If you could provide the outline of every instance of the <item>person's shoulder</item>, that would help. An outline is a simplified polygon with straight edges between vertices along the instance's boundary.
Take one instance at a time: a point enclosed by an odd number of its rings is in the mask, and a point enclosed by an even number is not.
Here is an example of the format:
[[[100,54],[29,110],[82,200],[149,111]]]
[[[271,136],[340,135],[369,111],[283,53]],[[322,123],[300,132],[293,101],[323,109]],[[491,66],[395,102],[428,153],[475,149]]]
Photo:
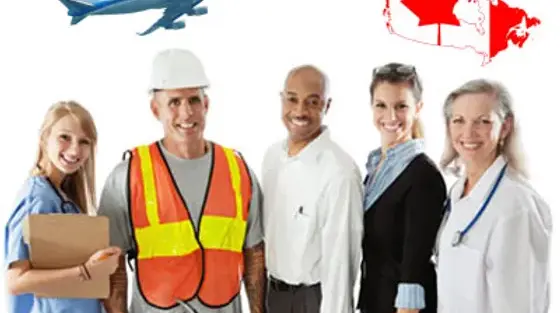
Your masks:
[[[510,216],[522,214],[536,215],[547,228],[551,228],[552,220],[550,206],[540,193],[533,186],[529,179],[510,167],[507,169],[504,182],[505,195],[513,202],[512,205],[506,206],[511,208],[506,214]]]
[[[214,148],[218,147],[225,150],[230,150],[236,156],[242,160],[245,161],[244,151],[238,147],[236,147],[232,145],[226,145],[221,143],[215,142],[211,142],[211,143]]]
[[[252,168],[247,161],[247,160],[244,154],[243,150],[233,146],[225,145],[216,142],[212,142],[213,147],[219,147],[222,149],[231,150],[233,153],[244,165],[253,179],[256,177]],[[208,161],[211,161],[211,158],[209,158]]]
[[[267,146],[264,152],[261,163],[261,169],[263,173],[268,171],[276,166],[277,162],[285,152],[286,140],[279,140],[275,141]]]
[[[26,194],[29,199],[43,202],[54,203],[56,204],[61,202],[61,200],[55,192],[53,188],[54,188],[46,178],[41,176],[31,176],[25,181],[22,194]]]
[[[283,140],[279,140],[275,141],[268,145],[266,149],[265,150],[264,157],[265,159],[273,157],[277,157],[285,150],[284,148],[286,145],[286,141],[284,138]]]
[[[41,176],[31,176],[26,178],[19,190],[15,200],[14,209],[14,214],[17,213],[27,214],[32,213],[50,213],[55,211],[57,207],[61,204],[61,200],[52,188],[53,188],[45,178]]]
[[[412,165],[422,170],[430,172],[440,172],[438,167],[435,161],[429,156],[424,152],[422,152],[417,154],[411,162],[411,166]]]
[[[436,163],[433,159],[424,152],[422,152],[415,156],[413,160],[410,163],[409,170],[412,170],[415,177],[421,180],[439,180],[443,181],[443,175]]]
[[[116,163],[111,170],[108,175],[106,180],[108,181],[112,181],[120,179],[122,179],[127,176],[130,160],[128,157],[127,159],[121,160]]]
[[[512,167],[508,167],[505,173],[504,180],[506,185],[508,189],[512,191],[516,191],[522,197],[532,197],[541,198],[540,194],[536,190],[528,178],[523,175]]]
[[[322,151],[321,156],[321,166],[325,168],[334,176],[338,176],[346,178],[353,177],[361,177],[361,173],[359,168],[356,162],[352,156],[342,147],[338,143],[334,141],[330,141],[329,145]]]
[[[125,174],[128,170],[129,165],[130,161],[129,159],[125,159],[127,160],[122,160],[116,163],[111,172],[111,173],[113,176],[117,175],[121,175]]]
[[[236,157],[243,162],[249,171],[251,171],[251,168],[247,162],[246,157],[245,159],[244,151],[238,147],[236,147],[232,145],[225,145],[221,143],[215,142],[211,142],[211,144],[213,148],[210,153],[214,153],[214,152],[216,148],[221,149],[225,152],[226,151],[231,151],[235,157]],[[207,158],[208,162],[211,162],[212,158]]]
[[[104,205],[107,199],[112,199],[124,197],[127,184],[129,165],[130,159],[126,159],[117,162],[113,167],[105,178],[101,194],[100,202],[98,211],[102,211],[106,209],[111,209],[113,208],[108,208]]]

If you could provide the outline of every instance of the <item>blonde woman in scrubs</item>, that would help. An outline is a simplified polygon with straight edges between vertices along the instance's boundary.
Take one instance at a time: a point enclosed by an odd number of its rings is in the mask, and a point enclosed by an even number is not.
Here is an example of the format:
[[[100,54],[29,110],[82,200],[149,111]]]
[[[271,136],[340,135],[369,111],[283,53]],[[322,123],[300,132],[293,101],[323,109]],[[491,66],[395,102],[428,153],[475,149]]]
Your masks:
[[[40,129],[38,155],[30,176],[25,180],[18,193],[10,217],[5,226],[5,252],[4,256],[5,274],[9,306],[0,312],[21,313],[103,313],[101,299],[41,297],[35,294],[57,289],[62,284],[70,284],[77,285],[94,278],[110,276],[117,268],[120,249],[115,247],[100,250],[93,254],[87,262],[72,267],[55,269],[38,269],[31,266],[29,249],[23,238],[23,226],[25,218],[31,214],[92,214],[95,207],[95,151],[97,140],[97,131],[92,116],[82,105],[73,101],[61,101],[50,107]]]
[[[446,212],[436,246],[436,257],[438,280],[438,313],[544,313],[548,311],[549,299],[549,268],[551,224],[551,214],[547,204],[528,182],[522,160],[523,155],[517,143],[516,117],[512,108],[512,99],[506,88],[499,83],[480,79],[467,82],[449,94],[443,106],[447,130],[446,148],[441,163],[442,168],[455,172],[460,177],[451,188],[446,206]]]

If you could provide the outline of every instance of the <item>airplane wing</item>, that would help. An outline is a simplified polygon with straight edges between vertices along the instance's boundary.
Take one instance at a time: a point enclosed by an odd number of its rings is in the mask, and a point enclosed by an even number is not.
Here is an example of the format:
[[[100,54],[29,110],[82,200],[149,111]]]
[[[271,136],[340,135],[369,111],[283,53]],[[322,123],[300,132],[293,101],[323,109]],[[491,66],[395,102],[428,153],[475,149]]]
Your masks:
[[[157,21],[149,28],[143,32],[138,34],[138,35],[143,36],[151,33],[161,27],[167,26],[171,24],[184,13],[183,11],[179,10],[180,6],[170,6],[164,10],[164,13],[162,17]]]
[[[157,21],[148,29],[141,33],[138,33],[138,35],[143,36],[149,34],[161,27],[169,29],[178,29],[184,27],[184,23],[175,22],[175,20],[184,14],[191,15],[202,15],[206,14],[208,10],[204,7],[196,9],[194,6],[203,1],[186,1],[181,4],[176,5],[172,5],[168,7],[164,10],[163,16]]]

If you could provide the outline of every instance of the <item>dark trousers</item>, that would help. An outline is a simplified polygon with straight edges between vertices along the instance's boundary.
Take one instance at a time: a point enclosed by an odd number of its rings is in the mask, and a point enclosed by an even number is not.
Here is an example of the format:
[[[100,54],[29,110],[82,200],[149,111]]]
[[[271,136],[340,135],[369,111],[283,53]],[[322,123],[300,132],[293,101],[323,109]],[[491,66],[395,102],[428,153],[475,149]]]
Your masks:
[[[280,280],[270,277],[268,281],[268,287],[266,304],[267,308],[267,313],[319,313],[322,296],[321,291],[320,284],[317,284],[309,286],[303,285],[290,285],[285,283]]]

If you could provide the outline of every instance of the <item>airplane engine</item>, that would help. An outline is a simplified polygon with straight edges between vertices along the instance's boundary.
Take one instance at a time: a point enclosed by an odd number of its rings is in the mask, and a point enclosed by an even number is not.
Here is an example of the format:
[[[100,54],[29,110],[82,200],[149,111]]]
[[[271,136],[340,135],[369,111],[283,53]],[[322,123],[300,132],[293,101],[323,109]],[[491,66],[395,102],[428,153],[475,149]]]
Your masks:
[[[202,7],[195,8],[191,11],[192,12],[187,14],[193,16],[197,16],[206,15],[208,12],[208,8],[204,6],[200,6]]]
[[[185,28],[185,22],[183,21],[175,21],[177,22],[173,22],[170,26],[169,24],[165,29],[170,29],[177,30]]]

